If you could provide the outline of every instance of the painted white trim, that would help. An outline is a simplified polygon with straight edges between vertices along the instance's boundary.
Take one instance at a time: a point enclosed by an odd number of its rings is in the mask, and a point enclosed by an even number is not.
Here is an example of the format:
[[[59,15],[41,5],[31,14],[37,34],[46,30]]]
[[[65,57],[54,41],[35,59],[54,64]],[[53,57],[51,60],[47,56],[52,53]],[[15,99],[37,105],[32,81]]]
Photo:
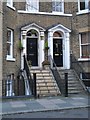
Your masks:
[[[85,7],[86,9],[82,10],[80,10],[80,0],[78,0],[78,10],[77,15],[82,14],[84,14],[90,12],[89,8],[87,9],[86,6],[88,7],[89,6],[88,3],[89,5],[89,0],[85,0]]]
[[[70,69],[70,42],[69,37],[70,35],[69,34],[70,30],[67,31],[67,29],[65,29],[64,25],[62,28],[62,25],[58,25],[48,30],[48,45],[50,48],[49,53],[48,51],[48,55],[51,55],[53,59],[53,33],[57,31],[63,32],[62,33],[63,41],[62,45],[63,43],[63,67],[59,67],[65,69]]]
[[[7,3],[7,7],[8,7],[13,10],[14,10],[15,12],[16,8],[12,6]]]
[[[36,28],[41,30],[39,31],[44,31],[46,30],[42,27],[34,23],[30,24],[26,26],[21,28],[22,32],[23,30],[26,35],[26,32],[30,30],[31,27],[35,29]]]
[[[90,58],[78,58],[78,61],[82,61],[82,62],[86,61],[90,61]]]
[[[60,24],[57,25],[49,29],[48,31],[53,31],[53,34],[55,30],[56,32],[56,29],[64,33],[65,32],[71,32],[71,30]]]
[[[24,49],[21,54],[21,69],[25,68],[24,67],[23,64],[24,66],[23,55],[26,55],[27,53],[27,48],[26,50],[27,45],[26,47],[27,40],[27,36],[26,35],[28,31],[32,29],[36,30],[38,34],[38,39],[37,37],[38,43],[37,42],[38,46],[38,66],[33,66],[30,68],[41,68],[42,67],[42,63],[44,60],[44,38],[42,41],[40,38],[40,32],[42,31],[44,36],[44,31],[42,30],[46,30],[45,29],[41,29],[43,28],[39,26],[33,23],[34,24],[31,24],[22,28],[21,31],[22,29],[21,35],[21,39]],[[24,40],[22,36],[23,36],[24,34],[25,38]],[[24,30],[25,30],[25,31],[24,32]]]
[[[79,39],[80,51],[80,59],[82,55],[81,43],[81,34],[79,34]]]
[[[15,61],[15,58],[13,56],[13,30],[12,30],[8,28],[8,29],[6,30],[11,32],[11,38],[10,45],[11,43],[10,48],[10,55],[8,55],[6,56],[6,60],[13,61]]]
[[[36,14],[47,15],[60,16],[66,16],[71,17],[72,15],[73,14],[68,14],[62,13],[62,14],[59,12],[55,13],[57,12],[53,13],[43,12],[31,12],[22,10],[18,10],[18,13],[23,14]]]
[[[6,60],[9,61],[16,61],[16,59],[15,58],[11,58],[7,56]]]
[[[81,11],[76,13],[77,15],[90,13],[90,10],[83,10]]]

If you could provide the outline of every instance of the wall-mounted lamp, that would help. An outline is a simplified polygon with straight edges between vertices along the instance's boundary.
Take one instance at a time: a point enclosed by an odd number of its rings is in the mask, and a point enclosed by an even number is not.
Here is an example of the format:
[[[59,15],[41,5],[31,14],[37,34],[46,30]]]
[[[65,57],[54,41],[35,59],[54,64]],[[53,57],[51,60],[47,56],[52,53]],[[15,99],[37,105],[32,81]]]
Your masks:
[[[26,31],[22,31],[21,33],[22,37],[22,39],[25,39],[26,33]]]
[[[42,30],[40,33],[40,39],[43,40],[44,40],[44,32]]]

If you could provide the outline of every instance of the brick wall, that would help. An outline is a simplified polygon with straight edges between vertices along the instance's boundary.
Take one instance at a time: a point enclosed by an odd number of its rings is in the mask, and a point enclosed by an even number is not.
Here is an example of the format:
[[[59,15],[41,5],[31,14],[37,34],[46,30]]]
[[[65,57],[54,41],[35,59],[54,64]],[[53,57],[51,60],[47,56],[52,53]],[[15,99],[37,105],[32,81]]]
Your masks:
[[[72,50],[74,55],[75,55],[78,60],[80,54],[79,43],[79,37],[78,39],[79,31],[80,27],[81,29],[88,26],[88,18],[89,20],[88,14],[78,15],[76,15],[77,9],[78,11],[78,6],[76,2],[74,3],[70,2],[70,3],[65,2],[65,6],[64,4],[65,9],[65,13],[72,13],[73,16],[72,17],[64,16],[47,15],[33,14],[23,14],[17,13],[17,11],[12,10],[5,5],[7,4],[4,4],[4,10],[3,27],[3,34],[4,32],[3,39],[3,60],[4,58],[3,65],[3,75],[4,79],[6,79],[6,75],[10,73],[14,73],[16,78],[18,71],[20,67],[20,53],[17,48],[18,41],[20,37],[20,29],[21,27],[29,24],[34,22],[42,27],[47,29],[47,28],[59,23],[70,29],[71,29],[70,40],[70,50]],[[15,62],[6,61],[6,50],[7,32],[7,27],[12,28],[14,31],[14,56],[16,60]],[[40,8],[39,8],[41,12],[50,12],[52,11],[51,7],[52,8],[51,2],[47,3],[43,2],[41,3],[40,4]],[[14,3],[14,7],[16,7],[16,10],[25,10],[25,4],[23,3]],[[84,66],[87,71],[87,64],[89,63],[84,62],[85,65]]]
[[[2,40],[2,16],[3,18],[2,9],[2,2],[0,0],[0,96],[2,96],[2,43],[3,45]]]

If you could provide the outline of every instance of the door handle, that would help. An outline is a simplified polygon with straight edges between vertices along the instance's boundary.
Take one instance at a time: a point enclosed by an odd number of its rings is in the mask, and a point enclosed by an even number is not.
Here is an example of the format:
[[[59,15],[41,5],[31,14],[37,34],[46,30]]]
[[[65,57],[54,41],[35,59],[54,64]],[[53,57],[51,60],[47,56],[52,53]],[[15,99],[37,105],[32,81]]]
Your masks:
[[[55,56],[59,56],[59,54],[55,54]]]
[[[30,56],[34,56],[34,54],[29,54]]]

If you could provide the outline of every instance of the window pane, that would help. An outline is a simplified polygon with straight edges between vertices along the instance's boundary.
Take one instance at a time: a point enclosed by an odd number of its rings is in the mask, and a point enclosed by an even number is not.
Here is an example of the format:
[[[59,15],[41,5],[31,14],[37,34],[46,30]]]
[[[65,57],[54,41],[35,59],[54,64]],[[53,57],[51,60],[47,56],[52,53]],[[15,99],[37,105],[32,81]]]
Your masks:
[[[7,55],[10,55],[10,51],[11,47],[10,49],[11,45],[11,31],[9,30],[7,30]]]
[[[39,3],[38,0],[32,0],[34,1],[30,0],[27,0],[26,7],[27,10],[30,11],[38,11],[39,6],[38,3]]]
[[[82,47],[81,45],[82,51],[82,57],[86,57],[86,58],[90,57],[90,45],[83,45]]]
[[[81,0],[80,5],[80,10],[84,10],[85,8],[85,0],[83,3]]]
[[[7,43],[7,55],[10,55],[10,43]]]
[[[82,73],[82,79],[90,79],[90,73]]]
[[[11,6],[13,6],[13,0],[7,0],[7,4]]]
[[[90,43],[90,32],[86,32],[88,33],[82,33],[81,36],[81,44],[83,44]]]
[[[62,0],[53,0],[52,5],[53,11],[60,12],[62,12],[62,6],[63,8],[62,4]]]
[[[7,33],[7,42],[11,42],[11,31],[8,30]]]

